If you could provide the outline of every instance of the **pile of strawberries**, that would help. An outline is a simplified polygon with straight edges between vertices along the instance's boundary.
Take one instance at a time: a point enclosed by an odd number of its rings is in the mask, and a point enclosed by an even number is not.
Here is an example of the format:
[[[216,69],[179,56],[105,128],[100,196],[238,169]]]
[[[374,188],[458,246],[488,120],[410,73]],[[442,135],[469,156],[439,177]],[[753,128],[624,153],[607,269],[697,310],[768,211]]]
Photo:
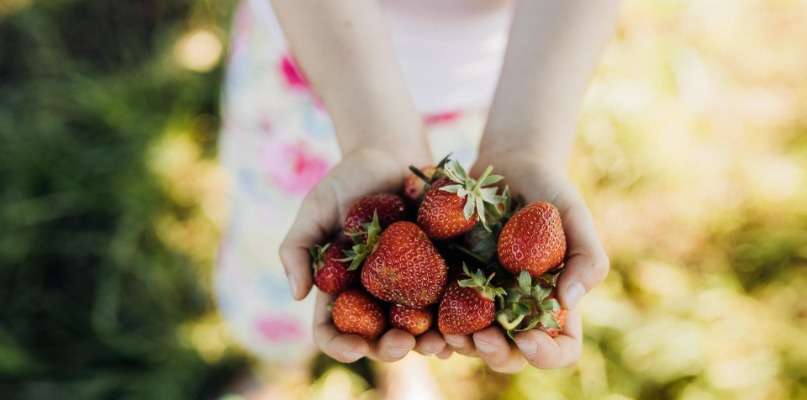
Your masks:
[[[566,250],[566,241],[558,210],[551,203],[539,202],[524,205],[520,199],[511,197],[508,189],[497,186],[504,178],[492,173],[492,166],[476,179],[469,176],[459,164],[446,158],[437,165],[419,169],[411,166],[412,174],[403,181],[403,196],[387,193],[369,195],[358,200],[348,210],[342,231],[330,243],[311,249],[316,287],[336,297],[331,310],[334,324],[340,332],[374,340],[391,327],[404,330],[416,336],[431,329],[436,311],[437,327],[442,334],[466,335],[486,328],[497,321],[511,338],[515,332],[538,328],[555,337],[563,330],[566,311],[561,308],[554,292],[557,278],[561,271]]]

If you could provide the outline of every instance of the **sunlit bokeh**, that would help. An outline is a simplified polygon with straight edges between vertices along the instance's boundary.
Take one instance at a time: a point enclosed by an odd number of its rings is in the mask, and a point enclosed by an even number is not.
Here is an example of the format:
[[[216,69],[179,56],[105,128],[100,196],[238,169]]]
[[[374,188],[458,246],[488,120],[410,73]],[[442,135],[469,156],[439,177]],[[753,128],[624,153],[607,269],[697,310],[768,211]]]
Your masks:
[[[181,66],[190,70],[200,72],[204,72],[213,68],[220,60],[223,49],[223,44],[217,35],[211,31],[206,29],[197,29],[187,33],[181,37],[176,45],[175,52],[176,59]]]

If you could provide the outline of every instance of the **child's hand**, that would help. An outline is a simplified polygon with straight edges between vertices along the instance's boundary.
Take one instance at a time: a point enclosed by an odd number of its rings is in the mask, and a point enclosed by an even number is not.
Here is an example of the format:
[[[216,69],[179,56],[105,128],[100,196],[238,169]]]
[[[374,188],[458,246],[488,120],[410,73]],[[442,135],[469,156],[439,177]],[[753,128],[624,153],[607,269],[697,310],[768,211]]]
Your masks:
[[[409,162],[427,164],[431,158],[423,154],[405,154],[398,148],[389,151],[361,149],[347,154],[315,188],[305,198],[295,220],[280,249],[280,258],[286,272],[293,295],[298,300],[304,298],[312,288],[312,276],[308,249],[323,242],[341,226],[347,208],[351,203],[364,195],[381,192],[395,192],[399,190]],[[324,353],[341,362],[352,362],[366,356],[385,361],[394,361],[400,359],[413,349],[423,354],[439,354],[445,356],[449,354],[441,335],[433,331],[421,335],[417,339],[405,331],[394,329],[387,332],[374,343],[369,342],[358,336],[340,334],[332,324],[327,306],[332,299],[329,295],[318,291],[313,330],[315,343]]]
[[[595,230],[591,215],[583,199],[565,174],[565,166],[542,164],[534,154],[511,154],[505,156],[483,155],[474,167],[472,174],[477,174],[489,165],[493,165],[497,174],[503,175],[512,192],[523,195],[527,202],[542,200],[549,201],[558,207],[562,218],[568,246],[565,270],[559,281],[558,288],[562,305],[569,310],[564,332],[554,339],[545,333],[536,329],[515,335],[516,346],[511,346],[503,332],[497,325],[468,336],[446,336],[445,340],[458,353],[480,356],[493,370],[513,373],[523,368],[525,360],[537,368],[557,368],[567,366],[577,361],[581,354],[582,329],[579,310],[575,308],[582,296],[603,280],[609,269],[609,260]]]

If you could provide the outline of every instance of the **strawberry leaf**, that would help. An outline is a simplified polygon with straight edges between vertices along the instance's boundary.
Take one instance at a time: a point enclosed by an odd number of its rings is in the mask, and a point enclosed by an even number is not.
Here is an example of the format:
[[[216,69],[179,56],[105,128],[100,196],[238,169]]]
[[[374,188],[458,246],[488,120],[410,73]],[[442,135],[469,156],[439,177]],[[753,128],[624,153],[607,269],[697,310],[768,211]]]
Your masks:
[[[491,232],[486,230],[477,224],[465,237],[465,241],[468,248],[461,248],[460,251],[462,251],[481,262],[486,263],[491,260],[496,256],[497,247],[496,236]]]
[[[475,207],[475,202],[471,200],[473,199],[468,198],[466,201],[463,211],[464,216],[466,220],[469,220],[473,216]]]
[[[502,311],[497,314],[496,320],[505,330],[512,339],[512,335],[511,332],[518,327],[518,325],[524,320],[524,315],[517,316],[513,315],[508,311]]]
[[[481,200],[482,199],[488,203],[494,204],[498,204],[503,201],[502,197],[497,195],[497,188],[493,187],[484,187],[479,190]]]
[[[343,250],[344,258],[337,260],[344,262],[350,261],[350,265],[346,270],[351,271],[358,269],[366,258],[368,256],[374,251],[381,233],[381,227],[377,211],[374,211],[373,218],[369,224],[365,224],[365,228],[366,232],[361,234],[366,236],[364,243],[360,243],[354,244],[350,250]]]
[[[513,291],[508,292],[507,298],[507,302],[510,303],[516,303],[520,301],[522,297],[522,293],[520,291],[516,290],[511,290]]]
[[[324,264],[325,253],[331,244],[327,242],[324,246],[316,245],[312,248],[308,249],[309,255],[311,259],[312,263],[312,267],[315,275]]]
[[[463,189],[463,187],[462,186],[458,184],[454,184],[454,185],[441,186],[439,190],[444,191],[450,193],[459,193],[457,192]]]
[[[512,309],[515,315],[527,315],[531,312],[528,306],[522,303],[513,303],[513,307]]]
[[[540,316],[536,315],[531,318],[528,323],[523,327],[516,330],[521,331],[525,331],[530,330],[534,328],[539,324],[541,320]]]
[[[518,281],[518,286],[521,291],[526,294],[530,293],[531,289],[531,278],[530,274],[526,271],[521,271],[517,279]]]
[[[539,285],[537,285],[532,288],[531,294],[534,299],[540,303],[544,301],[548,295],[552,292],[550,288],[545,288]]]
[[[484,227],[487,227],[487,225],[485,217],[486,213],[484,211],[484,200],[480,197],[475,197],[474,199],[476,204],[475,205],[476,210],[478,210],[478,215]]]
[[[540,317],[540,322],[542,326],[542,327],[550,329],[556,329],[560,328],[560,326],[551,313],[542,313]]]
[[[551,312],[555,312],[559,310],[560,309],[560,305],[558,301],[556,299],[552,298],[547,300],[542,303],[541,304],[541,309],[544,311]]]
[[[546,285],[552,287],[557,287],[557,281],[564,267],[564,264],[559,265],[561,266],[556,267],[551,271],[543,274],[538,278]]]
[[[503,180],[503,176],[497,175],[489,175],[480,181],[480,185],[483,186],[489,186],[499,182],[499,181]]]

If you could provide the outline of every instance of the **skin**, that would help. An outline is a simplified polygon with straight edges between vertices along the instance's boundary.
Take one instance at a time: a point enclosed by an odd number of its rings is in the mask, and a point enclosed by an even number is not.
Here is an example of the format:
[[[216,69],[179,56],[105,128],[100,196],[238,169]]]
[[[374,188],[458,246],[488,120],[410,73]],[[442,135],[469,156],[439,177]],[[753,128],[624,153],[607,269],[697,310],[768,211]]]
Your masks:
[[[477,175],[490,163],[496,166],[496,172],[505,176],[513,192],[522,194],[528,201],[544,200],[554,203],[560,210],[568,242],[567,269],[559,283],[560,302],[569,312],[564,333],[554,339],[537,329],[516,335],[516,345],[509,344],[500,328],[494,326],[468,336],[445,336],[431,330],[416,339],[404,331],[392,329],[372,344],[356,335],[341,335],[333,326],[326,308],[331,296],[318,292],[314,323],[314,340],[321,350],[338,361],[351,362],[365,356],[382,361],[396,361],[412,350],[446,359],[454,352],[482,358],[495,372],[514,373],[528,364],[540,368],[558,368],[574,364],[581,354],[581,320],[576,307],[583,295],[604,279],[609,267],[607,255],[598,237],[588,207],[566,174],[579,106],[589,78],[604,45],[613,32],[618,12],[618,0],[516,0],[516,8],[502,72],[480,147],[479,158],[471,173]],[[334,0],[273,0],[273,5],[294,54],[333,119],[343,159],[306,197],[279,253],[295,299],[305,298],[312,286],[307,249],[325,240],[343,220],[347,206],[363,194],[398,190],[409,164],[426,165],[432,162],[421,121],[401,75],[379,4],[373,0],[338,1]]]

